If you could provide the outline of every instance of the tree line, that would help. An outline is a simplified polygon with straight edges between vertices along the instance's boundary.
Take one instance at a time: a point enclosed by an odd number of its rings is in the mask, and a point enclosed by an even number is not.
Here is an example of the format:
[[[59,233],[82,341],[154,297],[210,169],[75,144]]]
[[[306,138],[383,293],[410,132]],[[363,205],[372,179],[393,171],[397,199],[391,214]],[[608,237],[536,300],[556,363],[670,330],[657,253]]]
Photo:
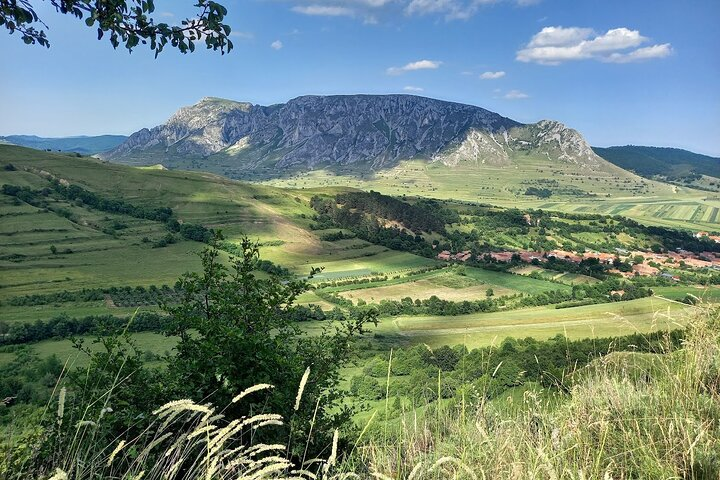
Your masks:
[[[364,400],[377,400],[386,396],[388,367],[392,377],[389,387],[391,396],[402,394],[410,398],[416,406],[437,400],[439,392],[441,398],[456,398],[461,395],[465,397],[465,401],[481,403],[496,397],[511,388],[534,382],[560,393],[568,393],[574,381],[589,363],[609,353],[622,351],[656,353],[668,353],[681,347],[685,332],[678,330],[668,331],[614,337],[571,340],[560,334],[547,340],[540,340],[530,337],[521,339],[507,338],[498,346],[469,350],[464,346],[444,346],[432,349],[426,345],[418,345],[410,348],[394,350],[390,364],[387,356],[376,355],[365,362],[363,374],[352,377],[350,387],[352,393]]]
[[[67,201],[79,203],[96,210],[164,223],[167,229],[171,232],[177,233],[185,239],[208,243],[213,235],[213,231],[199,224],[185,223],[173,218],[173,210],[168,207],[155,207],[139,206],[120,199],[109,199],[76,185],[65,185],[52,178],[50,186],[42,189],[34,190],[26,186],[3,184],[0,190],[3,194],[15,197],[19,200],[39,208],[49,208],[46,198],[53,194]],[[72,214],[64,209],[59,209],[58,214],[69,218]],[[171,239],[166,239],[164,244],[173,243]]]

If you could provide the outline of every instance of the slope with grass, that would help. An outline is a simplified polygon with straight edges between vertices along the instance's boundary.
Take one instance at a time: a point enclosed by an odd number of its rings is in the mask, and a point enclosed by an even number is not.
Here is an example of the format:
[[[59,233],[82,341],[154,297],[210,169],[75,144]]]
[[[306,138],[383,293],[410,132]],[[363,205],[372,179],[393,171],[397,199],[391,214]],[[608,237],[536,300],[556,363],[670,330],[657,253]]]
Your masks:
[[[377,330],[378,334],[386,337],[386,341],[408,344],[424,343],[432,346],[451,345],[466,345],[470,348],[499,344],[505,337],[546,339],[561,333],[571,339],[603,337],[681,328],[685,322],[683,313],[688,306],[675,301],[652,297],[624,302],[557,309],[552,306],[529,308],[504,312],[482,313],[449,317],[402,316],[392,321],[381,323]]]
[[[559,164],[537,156],[517,154],[520,158],[511,168],[488,165],[475,166],[461,165],[451,168],[439,163],[428,163],[420,160],[400,162],[396,167],[380,171],[330,170],[319,169],[294,174],[290,177],[264,181],[268,185],[291,188],[322,188],[339,184],[366,190],[372,189],[390,195],[424,196],[434,198],[476,202],[507,207],[532,208],[574,213],[593,213],[624,216],[646,224],[684,229],[716,231],[720,226],[720,197],[715,194],[683,186],[678,186],[639,177],[617,167],[590,173],[573,164]],[[529,187],[551,190],[552,194],[548,199],[526,194]]]
[[[689,177],[705,175],[716,180],[720,179],[720,158],[699,154],[682,149],[628,145],[602,148],[593,146],[594,151],[603,158],[624,169],[633,171],[639,175],[647,177],[662,177],[680,181]]]
[[[427,260],[400,252],[395,252],[358,240],[339,245],[321,241],[309,227],[313,212],[307,205],[311,192],[281,189],[232,181],[212,174],[133,168],[86,158],[79,158],[9,146],[0,146],[0,164],[14,166],[14,170],[0,169],[0,183],[41,189],[47,186],[49,177],[80,186],[109,199],[122,199],[134,205],[172,208],[179,220],[221,230],[230,242],[246,234],[263,244],[263,256],[303,274],[309,272],[311,266],[327,265],[327,272],[351,272],[400,269],[429,264]],[[119,285],[152,285],[173,284],[182,273],[198,265],[192,253],[200,249],[201,243],[183,241],[161,248],[152,248],[151,243],[167,232],[160,223],[92,210],[70,202],[56,201],[52,209],[69,211],[69,218],[27,204],[2,194],[0,208],[3,221],[0,230],[0,261],[6,273],[0,284],[0,297],[62,290]],[[107,234],[107,228],[116,223],[122,224],[122,228]],[[57,253],[51,253],[50,245],[55,245]]]

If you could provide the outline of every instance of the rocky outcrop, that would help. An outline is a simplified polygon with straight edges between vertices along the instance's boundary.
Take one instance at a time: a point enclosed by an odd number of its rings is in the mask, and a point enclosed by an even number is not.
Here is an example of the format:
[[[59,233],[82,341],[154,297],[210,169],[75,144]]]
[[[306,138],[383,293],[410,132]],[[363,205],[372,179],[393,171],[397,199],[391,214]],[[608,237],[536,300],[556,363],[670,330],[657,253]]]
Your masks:
[[[509,163],[511,151],[534,149],[559,161],[592,165],[599,160],[581,135],[557,122],[547,121],[525,125],[479,107],[409,95],[347,95],[343,96],[303,96],[278,105],[262,106],[208,97],[194,105],[182,108],[163,125],[138,131],[117,148],[101,156],[109,160],[157,163],[159,156],[170,168],[178,157],[204,158],[222,156],[224,162],[250,169],[257,165],[271,166],[276,170],[312,168],[318,166],[363,164],[372,169],[387,168],[404,159],[424,159],[442,162],[450,166],[466,162],[481,164],[504,165]]]

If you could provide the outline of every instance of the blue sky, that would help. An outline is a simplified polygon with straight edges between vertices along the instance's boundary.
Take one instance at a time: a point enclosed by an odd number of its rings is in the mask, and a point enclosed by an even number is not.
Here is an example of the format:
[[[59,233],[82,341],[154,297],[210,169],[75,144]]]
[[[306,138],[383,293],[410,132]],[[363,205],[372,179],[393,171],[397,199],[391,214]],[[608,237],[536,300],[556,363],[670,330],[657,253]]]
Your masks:
[[[168,49],[155,60],[150,50],[114,51],[108,41],[97,42],[94,31],[79,21],[55,13],[46,3],[36,1],[39,15],[49,26],[50,49],[22,44],[19,36],[0,31],[3,65],[0,80],[0,134],[34,134],[45,136],[115,133],[125,134],[161,123],[178,108],[210,95],[263,104],[279,103],[303,94],[410,93],[477,105],[525,123],[554,118],[583,133],[593,146],[639,144],[687,148],[702,153],[720,156],[720,28],[720,3],[716,0],[685,1],[671,0],[259,0],[250,1],[220,0],[227,7],[235,48],[226,56],[201,49],[187,56]],[[155,0],[157,18],[172,24],[193,12],[190,0]]]

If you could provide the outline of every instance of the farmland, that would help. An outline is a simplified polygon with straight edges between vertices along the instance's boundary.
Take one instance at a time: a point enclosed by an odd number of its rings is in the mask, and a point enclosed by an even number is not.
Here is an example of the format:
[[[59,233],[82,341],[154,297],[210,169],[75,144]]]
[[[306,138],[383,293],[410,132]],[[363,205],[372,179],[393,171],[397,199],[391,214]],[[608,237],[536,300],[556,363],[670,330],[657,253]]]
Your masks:
[[[688,307],[675,302],[650,298],[607,305],[582,306],[569,309],[556,309],[552,307],[537,307],[508,312],[485,313],[453,317],[399,317],[391,322],[383,323],[378,329],[379,334],[396,337],[398,341],[408,344],[425,343],[434,347],[444,345],[466,345],[470,348],[484,347],[493,344],[498,345],[506,337],[546,339],[561,334],[572,339],[606,337],[680,328],[684,324],[683,313]]]
[[[259,243],[261,258],[287,269],[293,276],[306,276],[314,266],[323,268],[310,279],[311,290],[298,297],[298,305],[319,307],[326,312],[385,302],[441,300],[456,305],[487,301],[480,312],[458,316],[402,315],[383,319],[367,337],[380,348],[418,343],[434,345],[463,343],[482,347],[507,336],[551,337],[560,333],[573,339],[671,328],[658,312],[682,312],[686,287],[660,287],[657,298],[555,308],[555,303],[571,295],[575,286],[598,284],[598,279],[584,274],[549,270],[529,265],[502,271],[467,265],[449,265],[438,260],[363,239],[346,229],[317,227],[311,199],[318,195],[327,198],[349,189],[323,185],[324,179],[310,189],[309,178],[293,180],[293,188],[244,183],[205,173],[127,167],[89,159],[1,146],[0,161],[14,167],[0,171],[0,183],[43,190],[56,180],[75,185],[109,198],[121,197],[131,204],[150,208],[169,207],[180,222],[222,230],[226,242],[236,245],[245,234]],[[171,288],[184,272],[199,270],[201,243],[176,236],[172,242],[162,242],[169,235],[166,225],[157,221],[102,210],[50,193],[38,205],[0,194],[0,264],[4,273],[0,282],[0,323],[9,326],[48,320],[62,314],[75,318],[105,315],[128,317],[136,311],[158,311],[147,299],[147,289]],[[553,241],[575,247],[640,246],[646,248],[658,239],[603,231],[607,227],[582,218],[543,216],[543,226],[518,224],[503,208],[474,206],[465,202],[446,201],[441,205],[450,212],[459,212],[459,223],[449,226],[447,233],[423,232],[425,241],[446,242],[478,234],[484,242],[520,249],[538,241]],[[441,198],[452,198],[456,189],[464,192],[467,180],[427,165],[408,164],[356,185],[400,185],[395,193],[406,193],[403,182],[428,189],[424,193]],[[499,170],[477,191],[473,201],[503,203],[526,187],[520,182],[499,184],[519,176]],[[28,347],[43,355],[54,353],[66,355],[70,349],[68,340],[46,340]],[[620,172],[611,171],[601,179],[616,194],[634,195]],[[55,298],[18,301],[30,295],[52,295],[86,290],[99,292],[93,300]],[[645,198],[669,195],[668,186],[643,180],[643,196],[630,197],[636,206]],[[152,333],[134,333],[144,347],[161,354],[171,343],[163,341],[153,348]],[[524,307],[516,300],[545,294],[560,295],[560,300],[545,299],[536,307]],[[525,200],[524,196],[512,203],[548,209],[555,203]],[[582,185],[582,180],[568,171],[564,178],[568,186]],[[430,188],[428,182],[445,174],[444,189]],[[319,331],[324,322],[309,321],[302,327],[311,332]],[[664,209],[679,218],[689,212],[692,201],[687,200],[687,211]],[[616,200],[590,196],[588,202],[608,202]],[[583,212],[582,206],[567,200],[568,206]],[[221,261],[228,262],[230,254],[220,250]],[[564,232],[565,224],[574,227],[573,234]],[[525,162],[538,170],[545,167]]]
[[[712,193],[640,178],[618,168],[613,168],[588,175],[571,165],[550,165],[546,160],[522,157],[512,168],[485,165],[448,168],[443,165],[418,161],[406,161],[391,169],[367,173],[348,171],[332,172],[321,170],[299,173],[289,178],[266,181],[270,185],[300,188],[325,187],[335,185],[346,185],[362,189],[374,189],[386,194],[424,196],[491,204],[499,206],[553,210],[571,213],[598,213],[606,215],[620,215],[651,225],[698,230],[717,230],[720,223],[720,197]],[[545,185],[529,179],[546,176],[551,172],[555,183],[553,187],[558,193],[549,199],[540,199],[523,194],[528,187]]]

